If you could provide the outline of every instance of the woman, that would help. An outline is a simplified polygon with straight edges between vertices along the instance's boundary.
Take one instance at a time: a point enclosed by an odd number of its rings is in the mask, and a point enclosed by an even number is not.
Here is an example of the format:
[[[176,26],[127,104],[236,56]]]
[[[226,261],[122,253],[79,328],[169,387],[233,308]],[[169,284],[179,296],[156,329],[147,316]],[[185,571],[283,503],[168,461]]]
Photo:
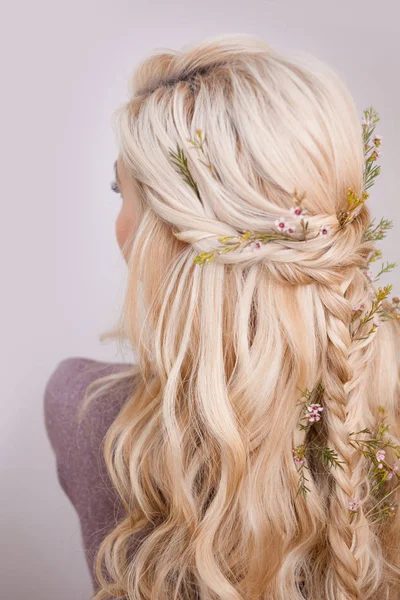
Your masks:
[[[281,55],[259,39],[244,35],[224,35],[178,51],[160,51],[146,58],[135,71],[130,100],[117,110],[119,151],[113,188],[122,194],[122,208],[117,220],[117,237],[128,268],[126,299],[116,335],[138,353],[138,364],[107,364],[81,358],[62,360],[47,385],[45,400],[47,430],[56,455],[60,482],[78,511],[97,600],[107,598],[152,599],[335,599],[400,598],[400,517],[396,509],[400,494],[400,358],[399,299],[391,294],[391,286],[377,287],[370,264],[382,255],[375,245],[392,223],[384,219],[375,227],[365,200],[378,172],[380,137],[374,130],[379,117],[372,108],[365,111],[362,123],[349,92],[337,74],[316,59]]]

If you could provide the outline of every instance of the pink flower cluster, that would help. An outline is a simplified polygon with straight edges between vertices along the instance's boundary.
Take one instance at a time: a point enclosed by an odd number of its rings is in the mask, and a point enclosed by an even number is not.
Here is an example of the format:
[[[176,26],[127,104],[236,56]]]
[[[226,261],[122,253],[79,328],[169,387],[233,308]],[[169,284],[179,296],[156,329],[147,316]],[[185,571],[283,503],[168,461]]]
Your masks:
[[[275,226],[277,230],[283,232],[291,234],[293,234],[296,228],[296,226],[288,222],[284,217],[280,217],[279,219],[275,220]]]
[[[293,234],[296,229],[296,225],[292,223],[289,223],[289,221],[283,217],[281,217],[275,221],[275,226],[277,230],[286,233]],[[298,219],[302,217],[307,213],[307,209],[303,208],[296,204],[290,208],[290,212]],[[329,225],[320,226],[319,235],[323,237],[327,236],[331,234],[331,229]]]
[[[349,502],[349,510],[355,512],[357,511],[361,503],[361,501],[355,498],[352,498]]]
[[[308,413],[306,416],[307,420],[308,418],[308,423],[312,423],[318,421],[320,421],[321,417],[320,413],[325,409],[319,404],[309,404],[311,405],[307,405],[306,409]]]
[[[288,234],[290,235],[295,233],[297,225],[282,216],[274,221],[275,228],[280,232]],[[290,212],[298,219],[307,213],[307,209],[303,208],[296,204],[290,208]],[[331,234],[331,229],[329,225],[320,226],[319,235],[323,237],[327,236]],[[260,249],[263,244],[261,241],[253,241],[247,246],[251,251],[255,251]]]
[[[383,463],[385,460],[386,455],[386,451],[383,449],[379,449],[375,454],[376,458],[378,462],[378,466],[379,470],[384,468],[384,464]],[[392,479],[392,478],[400,469],[400,458],[398,458],[395,462],[390,468],[391,469],[387,471],[387,479]]]
[[[284,217],[281,217],[275,221],[275,226],[279,231],[291,234],[293,234],[296,229],[296,225],[288,222]],[[307,209],[303,208],[296,204],[290,208],[290,212],[292,213],[295,218],[299,218],[307,213]]]

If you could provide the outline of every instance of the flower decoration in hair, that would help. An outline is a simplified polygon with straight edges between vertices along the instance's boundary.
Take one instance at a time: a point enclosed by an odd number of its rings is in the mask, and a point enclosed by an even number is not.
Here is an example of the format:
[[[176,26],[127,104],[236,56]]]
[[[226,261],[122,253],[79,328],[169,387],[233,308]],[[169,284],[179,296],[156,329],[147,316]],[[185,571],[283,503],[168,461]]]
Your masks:
[[[301,392],[301,397],[297,404],[302,406],[303,415],[300,420],[306,423],[299,422],[299,429],[305,433],[305,438],[303,443],[295,447],[292,452],[294,461],[299,475],[299,483],[296,496],[300,495],[305,498],[309,489],[306,485],[308,481],[306,474],[306,469],[308,471],[307,456],[310,452],[314,452],[327,470],[333,467],[338,467],[343,469],[342,464],[334,450],[326,446],[320,445],[313,441],[308,441],[307,434],[311,428],[321,421],[324,409],[321,402],[325,389],[321,382],[318,382],[312,390],[306,389]]]
[[[292,195],[293,203],[286,215],[280,214],[271,225],[271,230],[259,232],[243,230],[236,235],[219,237],[220,246],[213,250],[201,253],[194,258],[195,264],[202,265],[210,262],[219,254],[247,248],[249,252],[259,252],[265,244],[278,240],[305,242],[310,239],[309,232],[308,210],[303,206],[305,191],[300,196],[295,188]],[[307,434],[311,428],[318,427],[324,413],[323,404],[324,386],[320,381],[314,389],[302,391],[303,414],[299,428],[306,433],[304,442],[293,448],[293,460],[299,474],[299,485],[297,493],[305,497],[309,489],[306,484],[308,480],[305,474],[308,467],[308,453],[313,452],[326,468],[336,467],[343,468],[336,452],[331,448],[317,444],[318,435],[308,439]],[[393,479],[400,480],[400,446],[395,445],[391,439],[383,436],[389,428],[382,420],[374,433],[369,428],[349,434],[349,443],[371,461],[373,466],[373,490],[380,490],[384,483]],[[374,107],[364,110],[362,129],[364,149],[363,189],[359,196],[352,188],[347,191],[347,206],[336,213],[338,230],[348,225],[356,218],[369,196],[369,190],[380,171],[380,167],[376,162],[381,153],[382,137],[374,132],[379,117]],[[385,286],[372,293],[372,305],[368,311],[364,303],[354,305],[350,331],[352,341],[364,339],[377,331],[385,320],[392,317],[400,318],[400,297],[394,296],[390,306],[383,304],[393,286]],[[203,204],[199,188],[190,171],[187,158],[178,143],[176,151],[170,150],[170,157],[185,181]],[[221,182],[219,175],[211,163],[205,147],[206,137],[201,129],[196,129],[195,137],[187,140],[201,155],[200,162],[208,168],[212,176]],[[364,233],[362,241],[381,240],[386,231],[392,227],[392,221],[382,218],[376,227],[373,220]],[[393,516],[397,506],[392,502],[382,502],[400,487],[400,483],[382,498],[378,498],[373,514],[385,519]],[[380,275],[395,267],[397,263],[387,263],[375,278],[368,265],[382,256],[380,250],[373,250],[363,268],[365,276],[371,287]],[[348,499],[348,509],[352,520],[364,502],[356,497]],[[322,224],[314,237],[328,237],[337,231],[331,225]],[[395,451],[397,459],[392,465],[387,461],[387,452],[389,448]],[[364,337],[357,337],[360,327],[370,322],[370,329]],[[368,438],[353,438],[354,435],[368,435]],[[378,409],[385,414],[383,407]]]
[[[252,251],[261,249],[264,244],[278,240],[305,242],[310,239],[308,235],[309,223],[305,218],[309,211],[301,204],[305,196],[305,191],[300,197],[295,189],[292,195],[293,203],[289,210],[290,218],[283,215],[277,218],[269,231],[258,232],[243,230],[236,235],[219,237],[218,241],[222,244],[213,250],[202,252],[194,258],[194,262],[199,265],[203,265],[211,261],[220,254],[238,250],[242,251],[247,247]],[[352,222],[361,210],[361,206],[369,196],[368,190],[373,184],[376,177],[380,171],[380,166],[375,164],[380,152],[382,137],[374,133],[379,117],[374,107],[364,110],[364,115],[362,123],[365,161],[364,166],[364,184],[362,193],[359,197],[354,190],[349,189],[347,196],[347,207],[336,213],[339,229]],[[198,186],[189,169],[187,158],[182,148],[177,143],[177,150],[169,152],[172,161],[178,169],[186,183],[193,188],[198,198],[202,201]],[[213,177],[220,180],[219,176],[210,161],[205,148],[206,136],[201,129],[196,129],[194,138],[188,138],[189,143],[202,155],[201,161],[210,171]],[[315,237],[327,237],[333,234],[332,226],[326,225],[321,225]]]

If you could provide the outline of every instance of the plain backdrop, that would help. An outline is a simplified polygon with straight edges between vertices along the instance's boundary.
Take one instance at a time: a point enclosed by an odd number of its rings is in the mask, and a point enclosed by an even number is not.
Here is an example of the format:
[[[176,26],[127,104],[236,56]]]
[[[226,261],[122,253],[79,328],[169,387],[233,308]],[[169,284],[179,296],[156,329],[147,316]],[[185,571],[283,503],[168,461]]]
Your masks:
[[[382,171],[368,201],[375,216],[393,219],[395,227],[380,244],[385,260],[400,261],[399,147],[400,131],[400,6],[397,0],[388,1],[256,0],[204,0],[200,2],[104,0],[38,0],[31,2],[18,0],[3,5],[0,21],[1,109],[0,143],[2,175],[0,235],[1,434],[0,596],[9,600],[88,600],[92,591],[81,545],[79,524],[76,513],[58,485],[53,455],[43,425],[43,392],[46,381],[60,360],[73,355],[112,361],[122,360],[113,344],[100,344],[98,335],[114,323],[124,290],[125,270],[114,235],[114,223],[121,199],[110,190],[116,149],[111,123],[111,113],[127,96],[127,81],[136,63],[156,47],[176,48],[218,33],[254,33],[278,50],[311,52],[326,61],[340,73],[353,94],[360,111],[372,104],[382,117],[377,131],[383,136]],[[380,280],[400,292],[400,268]]]

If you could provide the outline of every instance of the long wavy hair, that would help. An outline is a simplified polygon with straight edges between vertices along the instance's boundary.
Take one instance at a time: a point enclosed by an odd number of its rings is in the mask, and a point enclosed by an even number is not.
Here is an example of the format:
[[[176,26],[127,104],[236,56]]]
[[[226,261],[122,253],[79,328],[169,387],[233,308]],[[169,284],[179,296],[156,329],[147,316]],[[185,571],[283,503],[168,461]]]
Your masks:
[[[346,209],[348,188],[362,194],[364,159],[361,119],[348,89],[334,70],[307,54],[285,56],[251,35],[222,35],[177,51],[161,49],[146,57],[134,71],[129,99],[115,111],[120,156],[139,189],[144,212],[129,252],[126,297],[114,335],[132,348],[139,359],[122,373],[97,380],[88,390],[84,406],[121,380],[129,383],[126,401],[104,438],[104,456],[108,472],[124,507],[125,517],[106,535],[97,554],[96,571],[100,586],[93,599],[111,598],[173,600],[327,599],[338,600],[400,599],[400,515],[383,521],[374,518],[376,501],[370,475],[371,462],[349,436],[366,428],[375,432],[384,406],[393,444],[400,444],[400,321],[391,318],[367,336],[371,324],[365,323],[356,339],[349,333],[354,304],[372,305],[371,286],[363,267],[375,244],[364,235],[372,220],[366,203],[349,225],[303,243],[279,240],[267,243],[258,252],[224,252],[205,265],[195,264],[194,256],[216,247],[218,236],[269,229],[276,218],[290,215],[294,189],[306,193],[303,203],[314,229],[321,223],[336,225],[338,211]],[[313,436],[335,453],[341,465],[326,466],[312,450],[306,456],[308,468],[307,494],[299,494],[299,472],[292,450]],[[302,428],[301,391],[314,389],[321,382],[324,388],[319,400],[325,411],[316,427]],[[183,177],[170,155],[178,147],[183,151],[199,194]],[[207,137],[207,157],[190,143],[200,129]],[[350,519],[349,503],[355,497],[362,503]],[[393,501],[400,500],[399,490],[390,496]]]

